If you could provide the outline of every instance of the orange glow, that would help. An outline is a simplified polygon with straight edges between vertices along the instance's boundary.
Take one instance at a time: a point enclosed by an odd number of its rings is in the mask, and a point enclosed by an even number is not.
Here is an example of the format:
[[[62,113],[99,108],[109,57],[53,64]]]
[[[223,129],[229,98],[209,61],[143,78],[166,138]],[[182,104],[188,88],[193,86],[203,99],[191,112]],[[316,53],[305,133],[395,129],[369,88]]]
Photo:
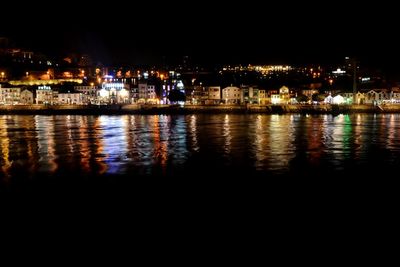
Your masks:
[[[63,72],[62,76],[66,78],[72,78],[73,76],[70,72],[66,71],[67,72]]]

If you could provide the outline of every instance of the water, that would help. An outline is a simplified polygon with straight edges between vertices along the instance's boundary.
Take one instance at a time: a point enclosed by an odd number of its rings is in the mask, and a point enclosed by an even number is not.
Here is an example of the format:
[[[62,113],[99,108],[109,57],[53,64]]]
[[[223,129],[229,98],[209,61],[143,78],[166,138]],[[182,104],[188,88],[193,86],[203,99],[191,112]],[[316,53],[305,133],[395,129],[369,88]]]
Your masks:
[[[72,181],[79,183],[88,179],[119,177],[126,179],[145,179],[149,177],[180,177],[186,179],[197,177],[222,179],[258,177],[264,179],[284,177],[340,177],[349,173],[354,176],[369,174],[378,175],[395,171],[400,165],[400,115],[396,114],[375,115],[371,114],[337,115],[231,115],[220,114],[216,115],[175,115],[76,116],[71,115],[53,116],[34,116],[6,115],[0,116],[0,180],[2,185],[14,184],[19,186],[43,179]]]

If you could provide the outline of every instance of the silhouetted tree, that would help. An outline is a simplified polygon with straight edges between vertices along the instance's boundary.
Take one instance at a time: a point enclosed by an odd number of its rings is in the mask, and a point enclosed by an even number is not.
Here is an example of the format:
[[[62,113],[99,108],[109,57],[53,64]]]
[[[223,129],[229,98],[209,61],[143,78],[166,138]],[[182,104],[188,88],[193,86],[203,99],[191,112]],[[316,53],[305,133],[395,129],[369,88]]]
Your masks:
[[[323,94],[319,94],[317,93],[312,95],[312,100],[315,101],[320,102],[324,101],[326,96]]]
[[[185,101],[186,99],[186,97],[184,93],[179,90],[173,90],[169,93],[168,98],[169,100],[174,103],[174,102]]]
[[[298,95],[296,99],[298,101],[296,102],[302,103],[300,102],[305,102],[309,101],[309,98],[305,95],[301,94],[299,95]]]

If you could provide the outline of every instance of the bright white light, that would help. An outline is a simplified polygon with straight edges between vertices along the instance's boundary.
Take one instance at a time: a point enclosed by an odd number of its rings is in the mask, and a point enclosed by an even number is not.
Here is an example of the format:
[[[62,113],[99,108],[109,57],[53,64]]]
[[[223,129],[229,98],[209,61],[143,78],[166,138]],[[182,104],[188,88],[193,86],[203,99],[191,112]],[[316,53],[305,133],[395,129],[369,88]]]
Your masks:
[[[51,87],[49,86],[38,86],[38,90],[51,90]]]
[[[275,94],[271,95],[271,103],[274,104],[279,104],[281,102],[280,95],[273,95]]]
[[[184,85],[182,81],[178,81],[177,86],[178,89],[183,89],[184,87]]]
[[[105,89],[104,88],[100,90],[99,93],[101,97],[108,97],[109,96],[109,92]]]
[[[342,104],[346,101],[345,100],[341,95],[336,95],[338,96],[333,97],[333,104]]]
[[[103,88],[111,90],[109,89],[115,89],[120,90],[124,88],[124,84],[122,83],[104,83],[103,86]]]
[[[122,89],[120,92],[120,96],[123,98],[128,97],[129,94],[127,90],[126,89]]]
[[[342,70],[339,68],[335,71],[332,71],[333,74],[343,74],[347,72],[343,70]]]

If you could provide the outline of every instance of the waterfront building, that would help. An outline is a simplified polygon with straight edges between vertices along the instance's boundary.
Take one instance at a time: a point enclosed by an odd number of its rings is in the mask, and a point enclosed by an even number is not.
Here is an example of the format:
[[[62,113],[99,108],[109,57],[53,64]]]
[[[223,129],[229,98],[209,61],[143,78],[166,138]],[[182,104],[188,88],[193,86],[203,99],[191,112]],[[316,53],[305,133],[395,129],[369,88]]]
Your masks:
[[[59,93],[58,96],[58,104],[80,104],[78,105],[86,104],[87,102],[87,96],[81,93]]]
[[[202,86],[193,86],[190,94],[191,94],[190,98],[191,104],[197,105],[204,104],[205,104],[205,102],[208,98],[208,92],[206,87]]]
[[[96,86],[92,85],[90,86],[74,86],[74,91],[80,93],[84,95],[82,98],[85,104],[95,103],[98,94],[99,88]]]
[[[98,91],[97,92],[97,103],[102,104],[121,104],[125,103],[125,104],[133,102],[131,101],[130,94],[129,85],[122,83],[103,83],[102,87],[103,88]]]
[[[271,98],[269,97],[267,92],[265,91],[267,90],[259,90],[259,104],[262,105],[266,105],[271,103]]]
[[[365,95],[365,103],[368,104],[379,104],[383,102],[385,100],[389,100],[390,98],[390,91],[389,93],[387,89],[375,89],[368,91]]]
[[[150,85],[146,83],[140,82],[138,85],[138,98],[137,102],[143,104],[147,103],[148,104],[156,104],[159,102],[157,97],[156,92],[155,85]]]
[[[246,104],[259,104],[259,89],[255,87],[249,86],[242,86],[241,89],[241,103]]]
[[[4,88],[0,87],[0,104],[6,104],[10,105],[14,104],[18,104],[20,100],[21,88]]]
[[[45,86],[38,86],[37,90],[36,91],[36,104],[56,104],[58,99],[58,93],[57,91],[53,91],[50,86],[49,86],[43,85]]]
[[[24,89],[21,93],[19,103],[22,104],[33,104],[34,102],[34,97],[32,92],[26,89]]]
[[[207,93],[208,91],[208,99],[205,100],[205,104],[219,104],[221,100],[221,91],[220,86],[208,86],[210,87],[206,87]]]
[[[231,87],[227,87],[222,90],[222,100],[223,100],[225,104],[240,104],[242,99],[242,96],[241,89],[237,87],[229,86]]]

